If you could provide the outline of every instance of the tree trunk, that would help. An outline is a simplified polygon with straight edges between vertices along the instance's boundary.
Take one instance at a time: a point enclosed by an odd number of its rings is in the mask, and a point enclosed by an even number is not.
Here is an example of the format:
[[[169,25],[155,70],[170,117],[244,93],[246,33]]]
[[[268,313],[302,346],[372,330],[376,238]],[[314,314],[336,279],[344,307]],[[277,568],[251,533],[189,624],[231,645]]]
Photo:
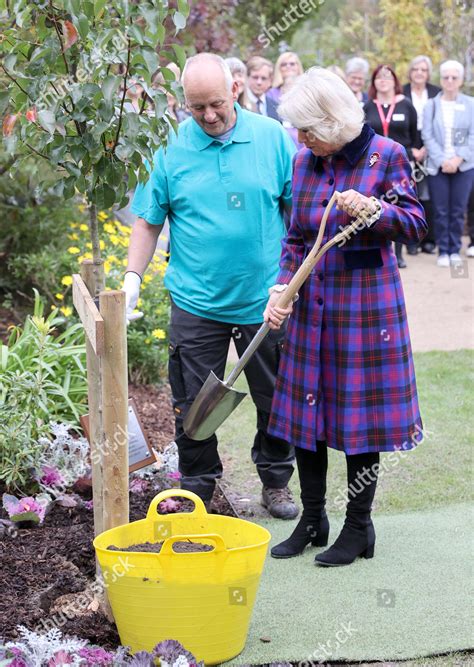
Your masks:
[[[94,267],[93,271],[94,277],[95,292],[92,296],[97,298],[101,291],[105,290],[105,283],[104,272],[102,269],[103,261],[101,257],[97,213],[97,208],[95,204],[91,203],[89,205],[89,227],[92,246],[93,261]]]

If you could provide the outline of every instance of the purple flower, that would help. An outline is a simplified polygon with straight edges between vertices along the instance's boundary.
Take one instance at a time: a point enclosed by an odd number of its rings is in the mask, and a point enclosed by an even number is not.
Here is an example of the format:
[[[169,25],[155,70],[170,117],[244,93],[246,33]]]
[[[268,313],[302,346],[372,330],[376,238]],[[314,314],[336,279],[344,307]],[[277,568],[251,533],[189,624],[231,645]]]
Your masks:
[[[64,479],[60,471],[56,467],[47,465],[43,465],[41,469],[41,475],[39,480],[41,484],[47,487],[53,487],[61,485],[64,483]]]
[[[168,499],[162,501],[158,506],[159,512],[163,514],[180,512],[182,506],[181,501],[170,498],[166,498]]]
[[[53,657],[48,661],[48,667],[62,667],[63,665],[72,664],[74,661],[72,656],[64,650],[62,649],[55,653]]]
[[[181,473],[178,471],[174,471],[176,472],[171,472],[167,473],[167,477],[172,480],[179,481],[181,478]]]
[[[143,495],[149,489],[150,485],[148,481],[139,477],[135,477],[131,480],[129,488],[131,492],[139,495]]]
[[[32,497],[24,497],[19,500],[15,497],[4,493],[3,498],[3,505],[11,520],[16,522],[21,521],[32,521],[36,523],[42,523],[45,515],[46,507],[38,502]]]
[[[12,655],[14,656],[11,662],[7,663],[8,667],[28,667],[27,663],[24,658],[21,649],[16,647],[12,647],[5,650],[0,650],[0,659],[10,659]]]
[[[91,510],[93,509],[93,500],[85,500],[84,502],[83,500],[83,505],[86,509]]]
[[[190,664],[192,663],[196,664],[196,658],[188,651],[176,640],[164,640],[156,645],[153,650],[153,654],[171,665],[177,660],[179,656],[184,656]]]
[[[112,653],[108,652],[104,649],[99,647],[95,648],[86,647],[78,650],[78,655],[86,661],[85,663],[88,667],[94,665],[113,665],[113,661],[114,657]]]
[[[128,663],[129,667],[156,667],[157,663],[154,656],[146,651],[140,651],[133,655],[131,661]]]

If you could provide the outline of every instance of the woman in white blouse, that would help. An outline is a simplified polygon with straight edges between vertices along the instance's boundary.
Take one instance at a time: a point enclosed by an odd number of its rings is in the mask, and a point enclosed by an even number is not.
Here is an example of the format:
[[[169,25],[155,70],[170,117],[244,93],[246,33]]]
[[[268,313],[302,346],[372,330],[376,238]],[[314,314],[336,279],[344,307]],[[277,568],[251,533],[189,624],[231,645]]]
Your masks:
[[[460,249],[466,209],[474,178],[474,98],[460,93],[464,75],[464,66],[453,59],[440,64],[440,73],[442,90],[436,97],[428,101],[424,109],[422,135],[423,142],[427,150],[427,165],[430,193],[434,208],[436,240],[439,249],[438,266],[443,267],[455,266],[461,264]]]
[[[417,141],[412,150],[415,161],[420,164],[424,163],[426,156],[426,152],[421,135],[424,108],[429,99],[433,98],[440,92],[440,88],[430,82],[432,71],[432,61],[427,55],[419,55],[412,59],[409,66],[408,73],[409,82],[403,86],[403,94],[412,101],[417,113]],[[428,183],[426,178],[417,178],[417,185],[418,196],[424,208],[426,220],[428,224],[428,233],[420,245],[423,252],[430,254],[435,253],[435,239],[434,230],[433,207],[429,195]],[[418,245],[408,246],[408,254],[417,255]],[[418,168],[417,173],[422,176],[423,172]]]

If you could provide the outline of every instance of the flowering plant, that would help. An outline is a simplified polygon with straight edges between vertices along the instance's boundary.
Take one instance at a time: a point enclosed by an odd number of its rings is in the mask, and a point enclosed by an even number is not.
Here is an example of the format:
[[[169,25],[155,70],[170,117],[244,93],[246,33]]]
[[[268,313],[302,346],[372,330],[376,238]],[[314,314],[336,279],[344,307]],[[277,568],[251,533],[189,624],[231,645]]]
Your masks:
[[[39,496],[35,497],[24,497],[18,500],[15,496],[3,493],[3,507],[6,510],[11,521],[16,522],[28,521],[37,524],[43,523],[47,507],[47,503],[44,497]]]
[[[129,373],[131,381],[137,383],[151,383],[160,381],[164,378],[167,359],[169,302],[163,279],[167,266],[167,253],[162,249],[157,251],[143,277],[138,308],[144,313],[144,317],[134,322],[127,330]],[[74,321],[75,315],[72,300],[72,274],[79,272],[81,263],[85,260],[92,259],[92,246],[86,235],[87,227],[85,223],[71,222],[68,237],[69,244],[64,251],[63,273],[54,292],[54,306],[69,320]],[[108,288],[121,289],[125,270],[127,265],[127,257],[131,228],[101,210],[97,215],[101,231],[100,249],[104,252],[104,271]]]
[[[198,663],[192,654],[183,647],[178,641],[172,640],[163,641],[156,645],[152,652],[142,651],[132,655],[127,647],[120,647],[114,652],[108,651],[100,647],[87,645],[87,641],[73,637],[63,636],[59,629],[54,628],[45,633],[40,634],[29,630],[23,626],[17,626],[21,639],[15,642],[8,642],[0,648],[0,667],[61,667],[65,665],[72,665],[76,667],[92,667],[96,666],[109,667],[115,666],[146,667],[204,667],[204,663]]]

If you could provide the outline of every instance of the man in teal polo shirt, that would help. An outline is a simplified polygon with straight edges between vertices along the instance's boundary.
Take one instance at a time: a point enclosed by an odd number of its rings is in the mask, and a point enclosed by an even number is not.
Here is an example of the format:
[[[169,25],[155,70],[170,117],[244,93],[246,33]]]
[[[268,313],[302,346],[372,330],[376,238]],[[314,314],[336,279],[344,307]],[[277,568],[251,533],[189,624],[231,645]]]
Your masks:
[[[157,150],[150,179],[135,195],[132,210],[138,217],[131,236],[125,285],[128,318],[133,320],[141,278],[153,255],[165,218],[169,218],[171,247],[165,282],[171,296],[169,375],[175,413],[182,487],[194,491],[210,504],[216,480],[223,473],[215,435],[204,441],[192,441],[183,432],[183,417],[211,370],[223,378],[230,339],[234,340],[240,356],[264,319],[262,314],[277,273],[284,227],[283,214],[291,205],[292,159],[295,149],[292,141],[278,122],[241,109],[237,102],[237,87],[224,60],[212,54],[200,54],[189,59],[183,73],[183,84],[187,104],[192,116],[180,125],[178,136],[172,138],[166,151]],[[270,333],[245,370],[252,397],[257,408],[257,432],[252,449],[252,457],[263,485],[262,500],[272,514],[281,518],[294,518],[298,512],[287,486],[293,470],[293,449],[291,444],[268,435],[267,428],[283,332]]]

